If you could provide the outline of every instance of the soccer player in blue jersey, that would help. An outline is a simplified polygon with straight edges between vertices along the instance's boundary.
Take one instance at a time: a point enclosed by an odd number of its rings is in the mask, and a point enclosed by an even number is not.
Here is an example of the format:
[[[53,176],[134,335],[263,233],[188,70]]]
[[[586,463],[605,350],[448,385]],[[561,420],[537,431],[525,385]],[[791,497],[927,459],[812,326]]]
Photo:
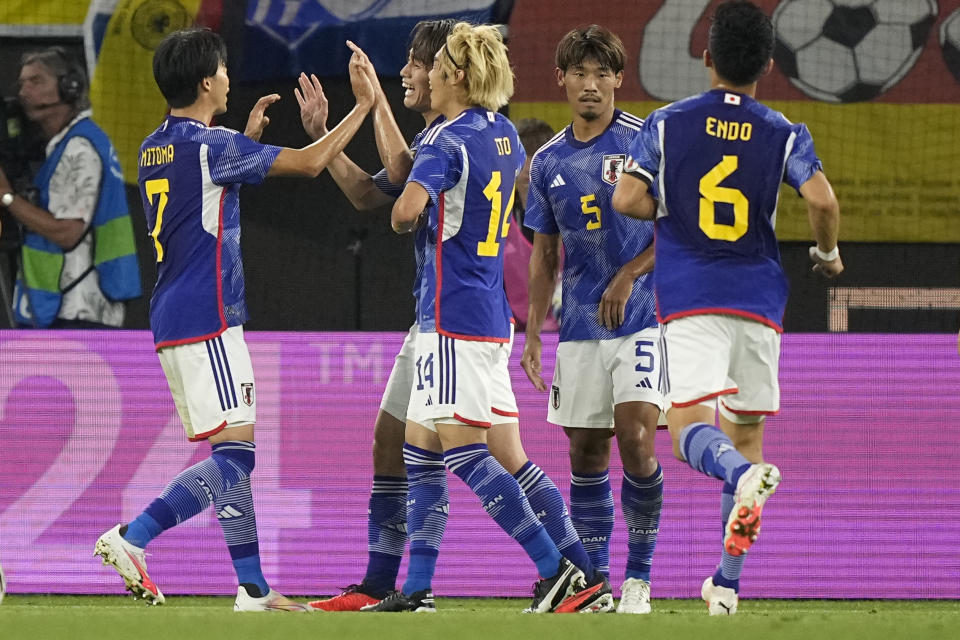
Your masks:
[[[406,542],[407,481],[403,458],[404,431],[413,373],[413,353],[418,327],[415,323],[408,332],[388,379],[374,427],[373,454],[373,479],[368,509],[368,561],[365,576],[359,584],[352,584],[334,598],[309,602],[312,607],[326,611],[354,611],[376,604],[394,589]],[[373,119],[377,148],[384,167],[372,177],[342,152],[328,166],[329,173],[356,209],[367,210],[393,203],[401,193],[421,139],[444,118],[431,107],[428,73],[433,64],[434,55],[444,43],[456,21],[447,19],[419,22],[412,32],[407,62],[401,70],[405,106],[423,115],[425,127],[408,146],[399,130],[372,64],[364,65],[376,94]],[[327,102],[319,79],[301,74],[297,93],[304,128],[314,140],[326,135]],[[419,279],[425,259],[426,227],[420,226],[415,234],[416,285],[413,292],[416,301],[420,296]]]
[[[614,524],[614,504],[608,472],[612,435],[616,436],[624,471],[621,487],[621,501],[628,532],[628,558],[618,613],[650,613],[650,571],[658,532],[662,495],[662,472],[655,455],[654,440],[661,408],[659,334],[652,287],[653,251],[653,224],[616,215],[610,201],[622,170],[628,146],[641,127],[642,119],[614,108],[614,92],[622,83],[625,54],[620,38],[603,27],[592,25],[572,30],[561,39],[556,51],[557,83],[565,89],[574,121],[539,149],[533,157],[525,223],[536,232],[530,266],[530,308],[521,365],[538,391],[548,389],[541,375],[541,327],[553,294],[562,245],[563,253],[561,328],[546,419],[563,427],[569,439],[571,467],[570,515],[595,567],[609,574],[609,540]]]
[[[654,277],[670,408],[667,415],[675,455],[699,472],[723,481],[721,504],[724,539],[721,562],[715,573],[704,581],[701,592],[711,615],[734,614],[738,605],[739,579],[745,555],[759,532],[762,507],[781,481],[778,468],[763,461],[762,444],[765,417],[779,410],[778,366],[781,324],[788,292],[774,229],[779,187],[785,181],[805,199],[816,246],[810,248],[814,271],[833,278],[844,270],[837,246],[839,206],[817,156],[808,129],[754,100],[759,78],[771,70],[774,34],[770,19],[753,3],[735,0],[717,6],[703,60],[710,70],[711,90],[653,111],[631,146],[625,171],[612,200],[617,211],[643,219],[656,219],[656,267]],[[721,428],[714,425],[718,408]]]
[[[586,589],[584,573],[563,557],[526,498],[520,483],[488,450],[488,429],[491,440],[499,423],[515,423],[517,409],[507,369],[512,333],[509,310],[503,288],[501,239],[512,207],[515,180],[525,157],[512,123],[494,111],[504,105],[512,94],[513,81],[501,35],[494,27],[459,23],[436,55],[429,75],[432,107],[447,119],[423,138],[406,184],[392,211],[392,225],[400,233],[425,225],[430,249],[420,280],[414,378],[408,410],[404,453],[410,492],[407,523],[411,546],[409,574],[404,586],[367,611],[433,611],[432,579],[447,514],[446,468],[465,481],[477,495],[488,514],[525,549],[545,579],[538,581],[530,610],[538,612],[578,608],[603,590],[599,584]],[[525,471],[531,476],[543,474],[531,465]]]
[[[275,94],[261,98],[251,112],[244,135],[230,129],[208,126],[213,117],[226,112],[229,81],[226,71],[226,50],[220,36],[207,30],[191,29],[168,34],[154,52],[154,77],[170,108],[170,115],[141,145],[138,182],[157,261],[158,278],[151,301],[150,318],[158,355],[189,440],[208,440],[212,447],[211,457],[181,472],[138,517],[101,535],[94,552],[117,570],[131,593],[157,605],[165,599],[147,572],[143,549],[154,537],[214,504],[239,582],[235,611],[310,611],[271,589],[262,574],[250,478],[255,462],[254,430],[256,401],[253,372],[241,325],[247,320],[240,249],[239,186],[259,183],[267,176],[316,176],[347,144],[374,103],[373,89],[356,55],[350,60],[350,78],[358,105],[324,138],[302,149],[283,148],[257,143],[269,120],[264,109],[280,97]]]

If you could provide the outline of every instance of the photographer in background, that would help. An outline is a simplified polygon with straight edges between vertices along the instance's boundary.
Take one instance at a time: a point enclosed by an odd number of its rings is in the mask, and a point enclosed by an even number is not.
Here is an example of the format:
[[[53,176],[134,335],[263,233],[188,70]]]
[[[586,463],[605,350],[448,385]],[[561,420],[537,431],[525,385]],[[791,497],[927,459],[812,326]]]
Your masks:
[[[27,118],[39,127],[46,142],[46,159],[33,180],[37,195],[32,199],[16,192],[0,168],[0,202],[25,229],[14,299],[14,316],[18,326],[40,328],[121,327],[126,312],[122,301],[141,296],[140,274],[120,166],[109,138],[91,119],[85,74],[79,62],[58,46],[23,56],[18,83],[18,96]]]

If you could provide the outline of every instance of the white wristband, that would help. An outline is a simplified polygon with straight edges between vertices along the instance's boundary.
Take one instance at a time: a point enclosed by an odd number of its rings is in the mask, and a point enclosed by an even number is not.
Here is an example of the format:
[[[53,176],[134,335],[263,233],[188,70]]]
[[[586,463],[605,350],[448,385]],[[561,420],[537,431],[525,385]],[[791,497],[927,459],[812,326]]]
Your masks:
[[[837,259],[839,256],[839,249],[837,245],[830,252],[825,252],[818,247],[820,246],[811,247],[811,254],[814,255],[821,260],[825,262],[830,262]]]

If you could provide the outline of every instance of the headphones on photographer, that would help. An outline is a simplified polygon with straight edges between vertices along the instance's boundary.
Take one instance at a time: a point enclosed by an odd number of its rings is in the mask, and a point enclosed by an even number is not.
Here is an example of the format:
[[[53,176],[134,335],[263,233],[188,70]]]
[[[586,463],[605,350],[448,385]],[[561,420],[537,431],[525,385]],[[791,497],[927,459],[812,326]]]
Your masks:
[[[65,103],[73,105],[77,103],[84,94],[86,83],[84,74],[77,61],[61,46],[55,46],[47,49],[63,62],[66,71],[58,76],[58,89],[60,100]]]

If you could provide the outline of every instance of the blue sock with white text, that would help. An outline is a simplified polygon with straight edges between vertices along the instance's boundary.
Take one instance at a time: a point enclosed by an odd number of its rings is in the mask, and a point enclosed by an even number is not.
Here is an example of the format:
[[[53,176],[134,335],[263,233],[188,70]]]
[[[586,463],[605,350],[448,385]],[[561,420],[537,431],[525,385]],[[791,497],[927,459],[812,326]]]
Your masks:
[[[556,575],[562,556],[531,508],[518,483],[489,452],[486,444],[479,443],[449,449],[443,454],[447,467],[470,487],[478,497],[487,513],[495,520],[500,527],[519,543],[534,562],[541,577],[549,578]]]
[[[419,591],[430,589],[449,510],[449,499],[443,454],[426,450],[404,443],[403,453],[409,488],[407,503],[407,528],[410,544],[410,557],[407,578],[402,588],[404,594],[411,595]]]
[[[721,562],[714,575],[713,581],[715,585],[727,587],[739,592],[739,579],[747,553],[739,556],[732,556],[724,549],[722,553]],[[726,536],[726,527],[729,516],[733,509],[736,485],[725,482],[722,489],[721,498],[721,507],[722,541]]]
[[[598,571],[609,577],[609,542],[614,528],[614,501],[608,471],[597,473],[585,473],[573,471],[571,475],[570,498],[570,512],[571,520],[592,563]]]
[[[537,465],[528,460],[514,476],[526,496],[531,507],[562,555],[583,571],[588,578],[594,575],[595,569],[571,521],[562,496],[553,482]]]
[[[658,535],[663,492],[663,479],[662,468],[658,465],[657,470],[648,478],[639,478],[624,470],[621,498],[621,503],[628,532],[628,554],[625,577],[640,579],[649,582],[653,557]]]
[[[363,583],[368,596],[381,597],[395,588],[398,573],[407,540],[407,509],[408,485],[406,477],[398,477],[374,475],[368,509],[368,563]]]
[[[751,463],[737,451],[729,437],[716,426],[703,423],[692,423],[684,428],[680,435],[680,446],[687,463],[694,469],[707,475],[736,485],[739,478],[749,467]]]

